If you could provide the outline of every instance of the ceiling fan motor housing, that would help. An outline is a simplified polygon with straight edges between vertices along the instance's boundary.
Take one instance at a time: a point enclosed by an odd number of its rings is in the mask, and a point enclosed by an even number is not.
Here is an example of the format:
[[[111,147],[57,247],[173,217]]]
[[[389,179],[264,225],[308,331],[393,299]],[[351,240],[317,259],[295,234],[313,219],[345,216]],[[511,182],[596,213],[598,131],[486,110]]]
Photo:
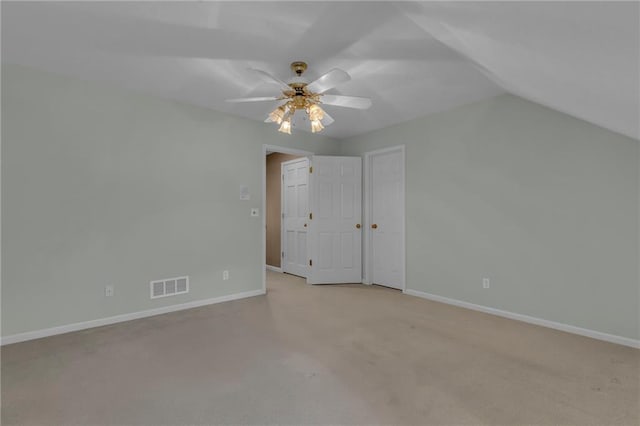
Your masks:
[[[314,100],[311,94],[307,93],[305,89],[308,83],[298,82],[293,82],[288,84],[293,90],[290,92],[288,94],[291,99],[292,106],[294,110],[301,109],[305,109],[309,106],[310,102]]]

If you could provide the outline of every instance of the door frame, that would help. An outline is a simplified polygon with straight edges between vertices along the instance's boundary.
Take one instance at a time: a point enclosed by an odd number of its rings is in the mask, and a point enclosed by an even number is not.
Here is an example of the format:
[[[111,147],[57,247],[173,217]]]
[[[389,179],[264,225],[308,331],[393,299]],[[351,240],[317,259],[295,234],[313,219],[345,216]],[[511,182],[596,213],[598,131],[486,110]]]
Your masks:
[[[401,153],[401,161],[402,189],[400,194],[401,200],[400,205],[402,209],[401,220],[402,238],[400,255],[402,268],[401,275],[401,288],[404,293],[406,290],[406,164],[405,145],[397,145],[392,147],[371,151],[364,153],[364,166],[363,170],[364,178],[364,185],[363,192],[364,196],[363,211],[364,215],[363,220],[363,224],[365,228],[363,235],[363,284],[372,284],[372,270],[373,266],[372,251],[371,225],[372,205],[372,190],[371,183],[372,161],[374,156],[396,152]]]
[[[262,279],[262,289],[265,294],[266,292],[266,272],[267,268],[266,261],[266,159],[267,153],[273,152],[310,157],[315,154],[314,152],[281,146],[277,145],[263,144],[261,160],[262,164],[261,169],[262,192],[261,209],[262,212],[261,217],[262,234],[261,253],[262,258],[261,262],[263,266]]]

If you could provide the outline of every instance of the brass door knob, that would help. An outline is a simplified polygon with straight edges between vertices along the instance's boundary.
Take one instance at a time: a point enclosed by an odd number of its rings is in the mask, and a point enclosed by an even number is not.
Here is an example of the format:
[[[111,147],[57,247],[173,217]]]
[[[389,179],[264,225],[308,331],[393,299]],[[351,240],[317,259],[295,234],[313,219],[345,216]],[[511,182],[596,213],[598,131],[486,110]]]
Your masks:
[[[361,224],[356,224],[356,228],[359,229],[361,228]]]
[[[376,224],[372,224],[371,227],[373,229],[377,229],[378,227],[378,225]]]

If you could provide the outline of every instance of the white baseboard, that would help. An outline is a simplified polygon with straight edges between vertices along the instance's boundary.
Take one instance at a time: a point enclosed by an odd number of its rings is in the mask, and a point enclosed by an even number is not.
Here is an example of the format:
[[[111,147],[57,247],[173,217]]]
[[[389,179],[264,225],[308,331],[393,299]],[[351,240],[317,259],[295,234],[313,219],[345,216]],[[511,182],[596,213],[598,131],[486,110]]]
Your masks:
[[[213,298],[200,300],[162,307],[104,318],[76,323],[44,329],[21,333],[5,336],[1,338],[1,345],[5,345],[15,343],[61,334],[118,323],[153,316],[208,305],[246,298],[265,294],[264,290],[260,289]]]
[[[265,265],[265,267],[266,269],[274,272],[281,273],[283,272],[282,268],[277,267],[269,265]]]
[[[546,327],[566,332],[580,335],[592,338],[635,348],[640,348],[640,340],[625,337],[587,329],[579,327],[538,318],[475,304],[445,297],[419,291],[408,289],[403,292],[409,295],[431,300],[499,316],[532,324]]]

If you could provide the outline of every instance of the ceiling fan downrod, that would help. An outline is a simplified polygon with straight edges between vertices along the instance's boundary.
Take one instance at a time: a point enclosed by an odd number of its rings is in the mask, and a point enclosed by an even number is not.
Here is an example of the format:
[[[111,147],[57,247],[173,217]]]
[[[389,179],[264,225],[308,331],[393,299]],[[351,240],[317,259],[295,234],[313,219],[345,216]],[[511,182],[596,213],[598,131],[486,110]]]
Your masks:
[[[307,68],[307,64],[305,62],[301,61],[296,61],[291,63],[290,67],[293,72],[299,77],[305,72]]]

